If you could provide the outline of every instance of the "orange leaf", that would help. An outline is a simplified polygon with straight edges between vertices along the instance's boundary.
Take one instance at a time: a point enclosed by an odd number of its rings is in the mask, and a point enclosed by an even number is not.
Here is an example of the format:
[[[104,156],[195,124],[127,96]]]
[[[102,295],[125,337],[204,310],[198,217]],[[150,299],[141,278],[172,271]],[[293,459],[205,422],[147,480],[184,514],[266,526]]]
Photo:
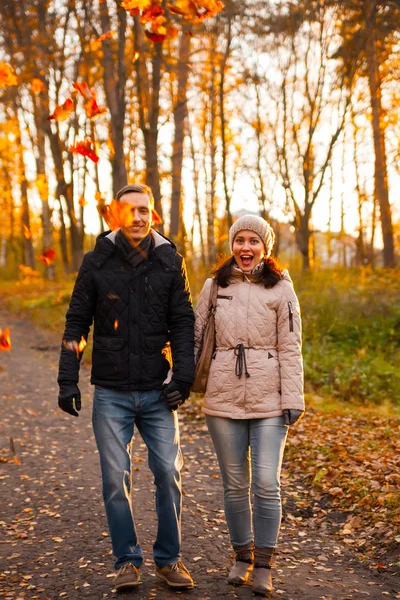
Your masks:
[[[106,222],[112,231],[113,230],[123,227],[129,227],[132,223],[132,204],[125,202],[121,202],[115,199],[109,204],[98,204],[97,209]],[[158,224],[162,223],[162,220],[155,209],[152,209],[152,221],[154,224]]]
[[[85,207],[88,204],[84,197],[85,196],[80,196],[79,200],[78,198],[78,203],[81,207]]]
[[[107,39],[111,39],[115,35],[115,31],[114,30],[110,30],[102,34],[98,37],[98,41],[101,42]]]
[[[10,335],[10,330],[7,326],[3,332],[0,328],[0,351],[11,351],[12,347]]]
[[[78,359],[79,359],[79,354],[84,350],[87,345],[87,342],[83,335],[82,337],[81,335],[81,339],[79,343],[75,340],[68,341],[64,340],[63,339],[63,344],[66,349],[75,352]]]
[[[122,8],[129,11],[134,11],[134,14],[138,14],[140,10],[146,10],[152,7],[152,0],[124,0],[121,4]]]
[[[73,87],[87,100],[88,100],[93,97],[94,93],[94,90],[91,90],[88,85],[87,82],[83,81],[84,82],[75,82],[73,83]]]
[[[114,199],[111,203],[98,208],[102,216],[112,231],[121,227],[129,227],[132,223],[133,219],[131,209],[132,209],[132,205],[126,202],[121,202]]]
[[[0,88],[17,85],[18,81],[13,69],[11,65],[0,60]]]
[[[70,146],[69,150],[73,153],[76,153],[85,156],[91,160],[96,163],[98,162],[99,158],[95,151],[94,147],[92,145],[92,140],[88,137],[86,137],[85,140],[77,142],[74,146]]]
[[[117,318],[114,323],[114,329],[117,330],[119,325],[119,322]]]
[[[146,30],[144,32],[147,38],[151,41],[155,43],[159,43],[164,41],[167,37],[167,31],[165,27],[160,27],[157,32]]]
[[[143,11],[140,21],[143,25],[149,22],[153,22],[157,19],[162,19],[161,23],[166,21],[165,14],[164,10],[161,7],[157,6],[152,6],[147,9]]]
[[[84,107],[88,118],[92,119],[98,116],[107,112],[107,108],[103,107],[99,107],[95,98],[96,97],[92,97],[85,103]]]
[[[167,8],[173,13],[183,16],[185,20],[188,20],[194,23],[198,23],[207,18],[212,17],[221,12],[224,6],[223,2],[219,0],[176,0],[175,4],[167,4]]]
[[[45,84],[41,79],[37,78],[33,78],[31,84],[31,89],[34,94],[38,94],[42,92],[45,88]]]
[[[160,216],[154,208],[152,210],[152,222],[155,224],[161,224],[162,222],[162,220]]]
[[[45,266],[49,266],[54,262],[56,255],[56,253],[53,248],[49,248],[48,250],[47,248],[39,258],[41,260],[47,265]]]
[[[74,109],[74,104],[72,99],[68,98],[62,105],[58,105],[51,116],[47,117],[47,120],[55,120],[59,122],[65,121],[70,115]]]
[[[29,229],[26,225],[23,224],[24,236],[27,240],[31,239],[32,235]]]
[[[21,264],[19,266],[19,270],[21,271],[23,275],[30,277],[35,277],[40,276],[40,273],[37,271],[28,266]]]

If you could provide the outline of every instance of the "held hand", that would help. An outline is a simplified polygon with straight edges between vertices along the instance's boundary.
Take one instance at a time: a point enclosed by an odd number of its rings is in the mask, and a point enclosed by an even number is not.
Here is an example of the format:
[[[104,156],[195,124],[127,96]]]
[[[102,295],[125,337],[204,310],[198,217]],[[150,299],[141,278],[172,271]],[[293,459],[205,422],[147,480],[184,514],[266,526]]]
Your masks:
[[[188,384],[171,380],[171,382],[166,385],[162,391],[160,397],[167,402],[169,408],[172,412],[178,409],[178,407],[184,403],[190,393],[190,387]]]
[[[81,409],[81,396],[79,388],[76,384],[60,384],[60,390],[58,398],[58,404],[61,409],[65,412],[74,416],[78,417],[80,415],[78,413]]]
[[[296,423],[304,414],[304,411],[303,411],[296,409],[284,409],[283,411],[284,421],[285,425],[292,425]]]

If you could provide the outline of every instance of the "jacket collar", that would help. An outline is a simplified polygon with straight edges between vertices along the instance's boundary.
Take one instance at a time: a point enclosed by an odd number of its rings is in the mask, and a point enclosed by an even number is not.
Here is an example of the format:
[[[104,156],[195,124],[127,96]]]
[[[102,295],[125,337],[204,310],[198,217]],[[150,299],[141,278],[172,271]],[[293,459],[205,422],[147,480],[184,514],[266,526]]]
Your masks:
[[[149,262],[154,259],[158,260],[165,270],[177,270],[175,258],[177,253],[176,246],[172,241],[153,229],[149,232],[153,236],[154,242],[154,246],[151,253],[148,258]],[[96,244],[92,256],[92,260],[96,267],[100,268],[108,258],[114,254],[115,250],[115,240],[118,230],[102,232],[96,239]]]

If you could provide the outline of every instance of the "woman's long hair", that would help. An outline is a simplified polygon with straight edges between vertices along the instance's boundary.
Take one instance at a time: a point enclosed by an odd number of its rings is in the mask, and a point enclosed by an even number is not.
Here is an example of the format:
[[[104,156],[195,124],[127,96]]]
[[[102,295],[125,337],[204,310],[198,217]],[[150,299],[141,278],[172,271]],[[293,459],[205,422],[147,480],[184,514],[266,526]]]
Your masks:
[[[265,288],[273,288],[282,278],[282,269],[280,268],[276,259],[272,257],[262,259],[263,266],[264,267],[257,272],[255,282],[258,283],[263,284]],[[223,257],[214,268],[212,272],[217,282],[218,286],[224,288],[228,286],[230,282],[233,268],[237,264],[233,255],[227,259]]]

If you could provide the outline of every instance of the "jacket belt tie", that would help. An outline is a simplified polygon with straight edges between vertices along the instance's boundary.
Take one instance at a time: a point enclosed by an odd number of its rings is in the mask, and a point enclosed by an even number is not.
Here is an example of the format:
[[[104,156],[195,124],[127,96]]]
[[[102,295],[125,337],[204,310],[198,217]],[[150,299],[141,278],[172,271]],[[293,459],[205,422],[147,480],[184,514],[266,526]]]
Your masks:
[[[250,377],[250,374],[248,373],[246,359],[245,350],[250,348],[246,347],[242,343],[235,346],[234,352],[237,357],[235,368],[235,374],[240,378],[243,373],[243,366],[245,373],[246,377]]]

